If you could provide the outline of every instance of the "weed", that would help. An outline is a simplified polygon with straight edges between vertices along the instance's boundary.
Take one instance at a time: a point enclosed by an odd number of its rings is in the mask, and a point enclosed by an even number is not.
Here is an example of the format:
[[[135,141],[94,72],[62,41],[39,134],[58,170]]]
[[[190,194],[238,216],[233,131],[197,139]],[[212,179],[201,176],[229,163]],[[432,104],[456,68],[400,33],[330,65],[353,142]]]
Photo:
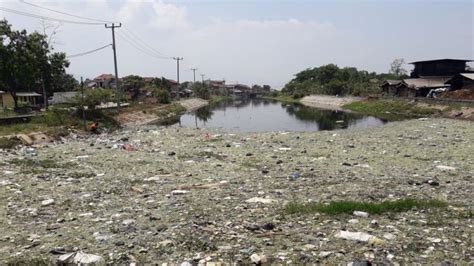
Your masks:
[[[35,160],[27,158],[23,159],[20,159],[16,158],[9,161],[10,164],[19,165],[19,166],[35,168],[33,167],[41,167],[46,169],[55,168],[67,168],[75,166],[75,163],[69,162],[63,163],[61,164],[53,160],[48,159],[42,160]]]
[[[12,149],[21,144],[21,142],[19,139],[15,138],[7,138],[3,137],[5,138],[0,138],[0,149]]]
[[[353,102],[345,105],[344,104],[343,108],[358,112],[364,114],[369,115],[373,115],[385,119],[395,121],[415,117],[427,116],[435,114],[440,111],[434,108],[430,108],[419,106],[415,103],[410,102],[402,100],[385,100],[369,101],[364,101]]]
[[[439,208],[447,207],[447,203],[439,200],[429,200],[407,199],[402,199],[395,201],[385,201],[378,203],[373,203],[350,201],[335,201],[328,204],[314,203],[309,203],[303,204],[295,202],[290,202],[284,207],[283,212],[287,214],[298,214],[323,213],[331,215],[344,214],[342,213],[350,214],[356,211],[363,211],[372,214],[381,214],[387,212],[403,212],[408,211],[414,208],[422,209]]]
[[[16,257],[11,259],[6,262],[6,265],[11,266],[28,266],[26,265],[42,266],[55,265],[50,258],[41,256],[37,256],[39,257]]]

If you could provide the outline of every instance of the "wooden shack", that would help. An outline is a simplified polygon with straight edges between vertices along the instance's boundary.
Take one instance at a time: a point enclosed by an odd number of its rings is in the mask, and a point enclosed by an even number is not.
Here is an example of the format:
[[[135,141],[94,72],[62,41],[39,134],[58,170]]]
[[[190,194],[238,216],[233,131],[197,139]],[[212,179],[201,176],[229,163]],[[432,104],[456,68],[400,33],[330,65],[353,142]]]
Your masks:
[[[470,89],[474,90],[474,73],[459,73],[447,81],[446,80],[446,84],[450,84],[451,88],[450,90],[469,89]]]

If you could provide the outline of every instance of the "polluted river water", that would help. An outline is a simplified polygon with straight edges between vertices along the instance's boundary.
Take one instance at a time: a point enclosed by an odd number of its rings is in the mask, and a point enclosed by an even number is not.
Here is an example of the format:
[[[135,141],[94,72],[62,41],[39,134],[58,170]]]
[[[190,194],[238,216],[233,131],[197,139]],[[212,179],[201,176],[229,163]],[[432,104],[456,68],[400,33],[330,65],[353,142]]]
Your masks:
[[[346,129],[353,129],[364,128],[383,125],[386,122],[373,116],[367,116],[355,113],[315,108],[293,103],[284,103],[276,101],[261,99],[247,99],[222,102],[213,106],[206,106],[194,112],[183,115],[180,119],[179,124],[184,127],[205,128],[222,128],[234,131],[243,132],[259,132],[282,131],[308,132],[325,130]]]

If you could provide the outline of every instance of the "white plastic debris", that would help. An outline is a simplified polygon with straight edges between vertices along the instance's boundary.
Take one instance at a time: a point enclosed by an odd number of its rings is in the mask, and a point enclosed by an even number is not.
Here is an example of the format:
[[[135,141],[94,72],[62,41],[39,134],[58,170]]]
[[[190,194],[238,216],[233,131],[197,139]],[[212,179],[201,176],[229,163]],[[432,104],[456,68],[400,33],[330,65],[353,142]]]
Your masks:
[[[78,253],[70,253],[63,255],[58,258],[58,262],[67,264],[86,265],[97,264],[95,263],[103,262],[103,258],[100,256],[92,254],[88,254],[80,252],[76,252]]]
[[[47,200],[43,200],[41,203],[42,206],[48,206],[54,204],[55,200],[54,202],[54,199],[45,199]]]
[[[251,198],[245,201],[245,202],[250,203],[258,203],[269,204],[274,202],[274,200],[272,199],[256,197],[252,197],[254,198]]]
[[[368,242],[369,240],[370,239],[374,237],[374,236],[367,233],[362,232],[358,232],[342,231],[343,230],[339,231],[335,234],[335,237],[344,239],[349,240],[365,242]]]
[[[453,171],[457,169],[455,167],[440,165],[438,165],[435,167],[443,171]]]
[[[363,217],[367,217],[370,215],[366,212],[358,211],[354,211],[353,214],[354,216]]]
[[[173,195],[182,195],[187,194],[191,191],[183,190],[174,190],[170,193]]]

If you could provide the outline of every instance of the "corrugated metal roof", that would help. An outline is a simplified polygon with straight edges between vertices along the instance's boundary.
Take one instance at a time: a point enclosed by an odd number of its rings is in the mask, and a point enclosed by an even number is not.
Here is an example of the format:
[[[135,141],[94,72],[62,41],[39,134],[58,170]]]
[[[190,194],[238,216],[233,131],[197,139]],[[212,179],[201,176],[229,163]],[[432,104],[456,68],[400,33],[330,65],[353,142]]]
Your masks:
[[[400,83],[401,82],[403,81],[401,80],[385,80],[383,83],[385,84],[386,83],[390,85],[396,85]]]
[[[450,86],[444,83],[450,79],[450,77],[421,77],[423,78],[418,78],[404,79],[401,84],[404,84],[409,87],[414,89],[425,88],[437,88],[446,87]]]
[[[468,59],[434,59],[432,60],[426,60],[410,62],[409,64],[413,64],[420,63],[428,62],[443,61],[458,61],[467,62],[471,62],[474,60]]]
[[[460,73],[460,75],[464,77],[469,79],[474,80],[474,73]]]

